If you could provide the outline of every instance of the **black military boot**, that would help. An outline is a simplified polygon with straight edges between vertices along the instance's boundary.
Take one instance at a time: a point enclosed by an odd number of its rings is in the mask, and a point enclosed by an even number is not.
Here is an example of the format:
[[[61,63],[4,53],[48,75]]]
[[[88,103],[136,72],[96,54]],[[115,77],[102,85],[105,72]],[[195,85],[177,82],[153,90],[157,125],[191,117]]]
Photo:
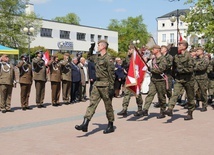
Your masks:
[[[134,116],[141,116],[142,114],[142,106],[138,106],[138,112],[137,110],[134,114]]]
[[[107,134],[115,131],[114,130],[113,122],[109,122],[107,128],[102,132],[105,134]]]
[[[117,113],[117,115],[122,116],[127,116],[127,110],[123,109],[123,110]]]
[[[164,111],[164,114],[169,116],[173,116],[173,114],[172,109],[166,109],[168,110]]]
[[[188,112],[187,116],[184,117],[184,120],[192,120],[193,119],[192,115],[192,111],[188,110]]]
[[[88,130],[88,125],[90,120],[86,118],[84,118],[83,123],[80,125],[76,125],[75,128],[77,130],[82,130],[83,132],[87,132]]]
[[[177,99],[177,104],[180,105],[182,103],[181,98],[182,100],[182,95],[179,95]]]
[[[199,100],[196,100],[196,102],[195,107],[198,108],[199,106]]]
[[[204,107],[199,111],[204,112],[208,110],[206,109],[208,108]]]
[[[212,95],[209,95],[208,98],[208,102],[207,100],[209,106],[210,105],[212,104],[212,97],[213,99]]]
[[[159,102],[155,102],[157,103],[154,103],[154,107],[159,108],[160,107],[160,103]]]
[[[157,117],[157,119],[160,119],[165,118],[165,115],[163,110],[160,110],[160,113]]]

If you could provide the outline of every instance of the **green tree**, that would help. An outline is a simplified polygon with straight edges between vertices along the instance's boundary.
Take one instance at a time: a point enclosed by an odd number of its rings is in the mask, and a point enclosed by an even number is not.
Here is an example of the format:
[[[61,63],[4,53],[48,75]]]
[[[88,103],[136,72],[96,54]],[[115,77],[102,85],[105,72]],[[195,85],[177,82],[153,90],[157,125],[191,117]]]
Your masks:
[[[75,13],[68,13],[66,16],[62,17],[56,17],[53,19],[52,20],[59,22],[61,22],[71,24],[79,25],[80,19]]]
[[[186,4],[187,3],[193,3],[194,5],[193,9],[191,9],[186,19],[186,21],[189,25],[188,26],[187,34],[193,34],[202,35],[202,38],[206,41],[204,46],[207,52],[211,52],[214,53],[214,39],[213,35],[214,29],[214,1],[212,0],[196,0],[198,1],[192,0],[187,0]]]
[[[140,16],[134,17],[129,17],[120,21],[119,21],[115,19],[111,19],[108,29],[119,32],[118,33],[118,36],[119,52],[127,52],[128,46],[132,41],[137,39],[140,40],[140,44],[144,46],[147,42],[149,38],[149,34],[147,31],[146,25],[143,22],[143,18],[141,14]]]
[[[28,39],[27,34],[23,32],[23,28],[27,26],[31,26],[34,27],[35,31],[34,32],[34,36],[36,35],[39,30],[40,26],[40,23],[38,19],[37,21],[37,16],[33,13],[28,15],[26,14],[25,13],[26,2],[28,2],[29,1],[21,0],[1,0],[0,3],[0,26],[1,24],[0,32],[0,44],[14,48],[21,48],[26,47],[28,43]]]

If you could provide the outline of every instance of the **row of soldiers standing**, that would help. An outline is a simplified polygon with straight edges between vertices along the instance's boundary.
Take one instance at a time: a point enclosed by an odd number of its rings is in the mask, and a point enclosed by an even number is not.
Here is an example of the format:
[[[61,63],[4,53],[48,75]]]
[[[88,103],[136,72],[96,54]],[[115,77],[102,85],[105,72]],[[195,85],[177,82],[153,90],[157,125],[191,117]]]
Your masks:
[[[151,104],[153,100],[155,95],[157,94],[160,107],[160,114],[156,117],[159,119],[164,118],[166,114],[169,116],[173,116],[173,110],[178,98],[181,94],[182,90],[186,90],[188,114],[183,120],[190,120],[194,118],[192,114],[196,107],[194,99],[202,101],[202,112],[207,111],[207,95],[208,83],[213,86],[213,80],[214,76],[212,76],[213,72],[213,68],[214,64],[212,59],[209,60],[204,53],[204,48],[197,48],[194,56],[187,51],[188,45],[187,41],[182,40],[178,45],[178,52],[174,58],[167,52],[167,46],[161,46],[161,47],[157,45],[153,47],[152,53],[154,57],[147,63],[148,67],[148,71],[151,72],[151,81],[149,87],[149,91],[145,99],[145,103],[143,108],[143,101],[141,95],[136,96],[136,100],[138,107],[138,109],[134,115],[137,116],[148,116],[148,111]],[[117,115],[127,115],[127,109],[130,98],[130,93],[126,93],[123,100],[123,109]],[[172,81],[175,80],[173,94],[172,91]],[[167,109],[166,99],[166,95],[168,97],[169,101]],[[208,94],[213,98],[213,91],[212,94]],[[200,94],[200,97],[196,95],[194,94]]]
[[[62,94],[63,102],[67,104],[73,101],[76,97],[76,88],[75,93],[71,90],[72,84],[76,82],[74,79],[72,82],[72,69],[77,69],[79,76],[74,77],[79,77],[77,83],[80,83],[81,77],[80,69],[77,66],[78,61],[76,56],[71,63],[70,58],[70,54],[65,52],[63,60],[59,61],[57,55],[53,55],[46,67],[45,62],[42,58],[43,58],[43,52],[40,50],[36,52],[36,57],[32,60],[31,64],[27,55],[22,55],[20,61],[17,66],[19,69],[19,81],[21,90],[21,94],[20,96],[21,100],[21,104],[22,110],[30,110],[29,103],[29,99],[33,80],[35,81],[36,95],[36,103],[38,108],[45,108],[44,102],[45,92],[45,85],[47,81],[47,72],[50,72],[51,91],[52,101],[52,106],[56,106],[60,105],[59,100],[61,88],[61,81],[62,83]],[[9,64],[9,59],[8,55],[4,54],[1,56],[0,67],[0,97],[1,95],[0,109],[3,113],[10,112],[14,112],[11,108],[11,102],[12,88],[16,86],[16,81],[14,67],[13,65]]]

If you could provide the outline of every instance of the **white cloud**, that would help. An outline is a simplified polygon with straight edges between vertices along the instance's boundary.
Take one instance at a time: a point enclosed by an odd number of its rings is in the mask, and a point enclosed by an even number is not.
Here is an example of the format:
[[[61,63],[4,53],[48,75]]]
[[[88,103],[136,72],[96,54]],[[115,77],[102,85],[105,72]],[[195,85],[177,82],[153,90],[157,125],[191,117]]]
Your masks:
[[[127,10],[123,8],[119,8],[114,10],[116,12],[126,12]]]
[[[51,0],[30,0],[30,3],[35,4],[39,4],[46,3]]]

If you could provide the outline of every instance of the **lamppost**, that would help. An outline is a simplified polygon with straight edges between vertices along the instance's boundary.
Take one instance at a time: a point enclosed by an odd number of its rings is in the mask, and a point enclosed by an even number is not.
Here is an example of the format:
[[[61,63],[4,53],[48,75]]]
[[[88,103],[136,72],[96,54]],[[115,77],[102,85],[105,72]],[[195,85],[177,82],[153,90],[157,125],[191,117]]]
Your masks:
[[[174,23],[176,20],[177,22],[177,46],[178,48],[178,43],[179,37],[178,39],[179,35],[179,20],[182,21],[186,20],[185,19],[185,15],[182,15],[186,13],[182,12],[179,12],[179,9],[177,9],[175,16],[174,14],[170,17],[170,21]]]
[[[33,33],[35,29],[32,27],[24,27],[23,30],[28,36],[28,48],[29,60],[30,62],[30,37]]]
[[[133,40],[133,44],[137,46],[137,44],[141,43],[140,42],[139,38],[138,40]]]

